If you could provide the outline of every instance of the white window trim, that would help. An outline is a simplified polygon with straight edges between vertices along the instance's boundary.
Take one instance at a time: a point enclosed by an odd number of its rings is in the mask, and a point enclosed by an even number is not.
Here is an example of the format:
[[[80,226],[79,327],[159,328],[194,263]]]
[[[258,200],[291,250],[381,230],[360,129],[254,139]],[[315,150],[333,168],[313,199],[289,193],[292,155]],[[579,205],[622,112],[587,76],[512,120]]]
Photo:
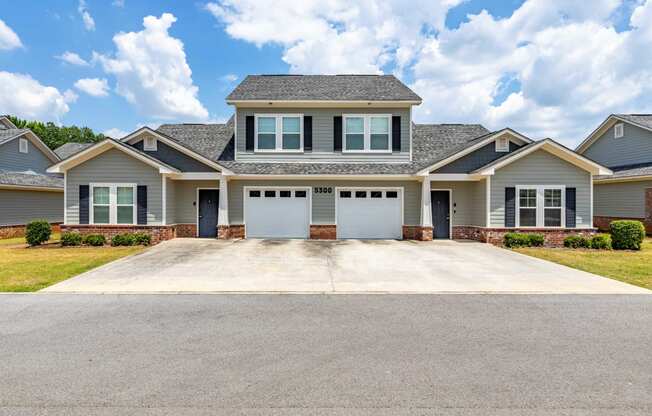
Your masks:
[[[624,137],[624,123],[618,123],[614,125],[614,138],[616,138],[616,139]]]
[[[342,127],[342,153],[392,153],[392,114],[343,114]],[[370,119],[373,117],[383,117],[388,119],[388,145],[387,149],[382,149],[374,150],[370,149],[371,139],[371,127]],[[347,143],[346,137],[347,135],[346,126],[346,118],[363,118],[364,132],[364,146],[363,150],[357,149],[348,150],[346,147]]]
[[[93,199],[94,188],[99,187],[109,187],[109,224],[103,223],[96,225],[136,225],[137,209],[137,184],[133,183],[89,183],[89,224],[95,225],[94,218],[94,197]],[[133,196],[132,199],[133,203],[132,218],[132,223],[117,223],[117,206],[129,206],[125,204],[117,204],[117,187],[132,187]]]
[[[259,153],[304,153],[304,114],[269,114],[261,113],[254,115],[255,119],[254,126],[254,152]],[[269,118],[275,118],[275,133],[276,137],[275,142],[275,149],[258,149],[258,117]],[[285,118],[298,117],[300,122],[299,129],[300,141],[300,145],[299,149],[283,149],[283,142],[282,119]]]
[[[545,228],[556,229],[565,228],[566,224],[565,223],[565,185],[516,185],[516,207],[515,220],[516,228]],[[544,205],[545,201],[544,194],[546,189],[557,189],[561,190],[561,205],[560,209],[561,213],[561,226],[544,226],[544,215],[545,209]],[[520,226],[520,189],[536,189],[536,226]]]
[[[154,137],[145,137],[143,140],[143,150],[146,151],[157,151],[157,144],[158,140]]]
[[[28,140],[24,138],[20,138],[19,141],[19,152],[22,153],[27,154],[28,152],[29,147],[28,144]]]
[[[510,144],[509,138],[505,137],[497,137],[495,141],[495,152],[504,153],[505,153],[509,152]]]

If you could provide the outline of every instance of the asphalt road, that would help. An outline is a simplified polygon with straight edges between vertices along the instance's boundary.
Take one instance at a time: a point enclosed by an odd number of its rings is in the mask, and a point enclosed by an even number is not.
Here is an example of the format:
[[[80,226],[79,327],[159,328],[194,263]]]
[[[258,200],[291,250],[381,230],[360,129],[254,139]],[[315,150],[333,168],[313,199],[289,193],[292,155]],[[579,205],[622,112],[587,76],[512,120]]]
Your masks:
[[[425,415],[640,415],[652,413],[652,295],[400,295],[394,296],[364,295],[36,295],[0,295],[0,414],[37,415]]]

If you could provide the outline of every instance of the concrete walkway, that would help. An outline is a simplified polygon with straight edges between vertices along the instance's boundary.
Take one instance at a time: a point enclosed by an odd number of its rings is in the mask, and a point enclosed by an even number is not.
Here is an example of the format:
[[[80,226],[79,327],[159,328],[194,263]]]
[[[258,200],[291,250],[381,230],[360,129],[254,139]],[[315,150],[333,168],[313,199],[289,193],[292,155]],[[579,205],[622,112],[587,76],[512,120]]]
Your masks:
[[[120,293],[233,292],[358,293],[576,293],[581,294],[632,293],[652,293],[644,289],[481,243],[446,241],[426,242],[404,241],[361,241],[249,240],[221,241],[209,239],[177,239],[163,243],[137,255],[119,260],[45,289],[44,292]]]

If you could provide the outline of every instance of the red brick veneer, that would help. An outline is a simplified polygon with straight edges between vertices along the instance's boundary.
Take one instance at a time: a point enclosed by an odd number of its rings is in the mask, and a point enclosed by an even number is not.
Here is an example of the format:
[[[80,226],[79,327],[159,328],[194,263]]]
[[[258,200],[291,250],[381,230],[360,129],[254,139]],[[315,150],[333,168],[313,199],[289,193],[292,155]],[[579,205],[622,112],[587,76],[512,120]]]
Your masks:
[[[25,236],[26,225],[9,225],[7,226],[0,226],[0,239],[4,239],[21,237]],[[60,223],[52,223],[52,232],[60,232]]]
[[[234,225],[218,225],[218,230],[217,235],[218,233],[217,239],[241,239],[245,238],[245,225],[241,224],[236,224]]]
[[[188,238],[197,236],[197,229],[196,224],[175,224],[173,226],[175,230],[175,237],[182,238]]]
[[[337,238],[336,225],[310,225],[310,239],[330,240],[334,240]]]
[[[109,240],[114,236],[119,234],[141,232],[151,235],[152,244],[157,244],[163,241],[171,239],[175,237],[175,226],[171,225],[164,226],[134,225],[61,225],[61,232],[78,232],[83,235],[94,234],[100,234],[105,236]]]
[[[469,239],[488,243],[499,246],[503,246],[504,234],[511,232],[533,233],[544,234],[545,246],[552,247],[559,247],[563,246],[563,240],[570,235],[579,235],[587,237],[595,234],[597,230],[595,228],[589,229],[581,229],[571,228],[559,229],[537,228],[518,229],[508,228],[488,228],[468,226],[462,227],[453,227],[453,238],[458,239]]]
[[[429,241],[433,241],[433,231],[432,227],[426,227],[414,225],[403,225],[402,230],[402,235],[403,239],[410,240]]]

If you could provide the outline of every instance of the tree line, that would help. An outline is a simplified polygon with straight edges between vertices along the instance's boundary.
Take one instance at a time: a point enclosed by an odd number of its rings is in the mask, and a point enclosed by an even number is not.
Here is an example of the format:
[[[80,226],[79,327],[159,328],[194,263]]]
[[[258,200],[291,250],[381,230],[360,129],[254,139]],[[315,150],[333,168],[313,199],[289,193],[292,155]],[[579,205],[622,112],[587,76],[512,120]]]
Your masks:
[[[51,122],[44,123],[39,121],[32,121],[24,120],[14,116],[7,116],[18,128],[27,128],[31,130],[51,149],[53,150],[62,145],[69,142],[82,143],[96,143],[106,138],[102,133],[97,134],[91,129],[87,127],[67,126],[58,126]]]

